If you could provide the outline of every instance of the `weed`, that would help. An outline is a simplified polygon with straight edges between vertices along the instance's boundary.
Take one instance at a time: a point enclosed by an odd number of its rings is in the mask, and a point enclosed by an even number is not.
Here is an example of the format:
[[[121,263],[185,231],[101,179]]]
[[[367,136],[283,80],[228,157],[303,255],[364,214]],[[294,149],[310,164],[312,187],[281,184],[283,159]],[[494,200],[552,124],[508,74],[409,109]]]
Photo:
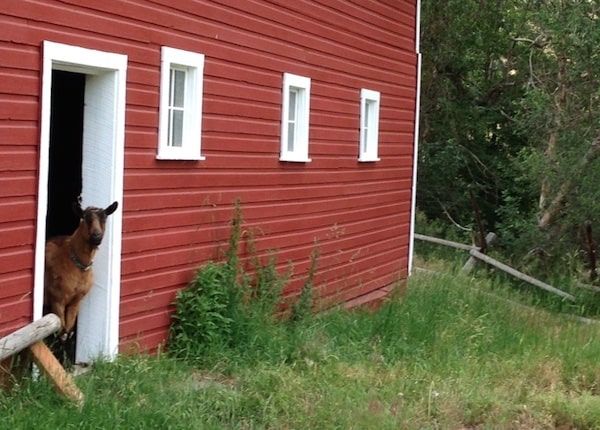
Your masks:
[[[231,288],[231,276],[227,265],[209,262],[198,271],[192,283],[186,288],[178,292],[176,298],[177,308],[172,317],[174,321],[171,326],[169,342],[169,349],[175,356],[183,358],[199,357],[206,353],[206,347],[225,344],[232,333],[233,317],[231,311],[231,295],[227,293]]]
[[[292,303],[290,319],[292,321],[298,321],[304,319],[313,312],[313,302],[314,280],[318,266],[318,260],[320,252],[317,242],[310,255],[310,262],[307,277],[296,301]]]
[[[256,251],[254,232],[250,229],[244,230],[242,211],[240,201],[235,201],[228,246],[224,253],[224,262],[208,262],[198,270],[194,279],[187,288],[177,294],[175,311],[169,337],[169,350],[175,357],[193,360],[208,359],[210,354],[220,356],[225,351],[233,351],[248,358],[258,350],[269,350],[277,339],[285,334],[277,319],[282,302],[281,295],[291,273],[291,268],[282,273],[278,270],[277,255],[273,251],[264,256],[259,255]],[[312,290],[312,282],[317,265],[318,253],[313,253],[312,261],[307,290]],[[245,258],[240,258],[240,246],[243,235],[246,241],[247,251]],[[302,306],[311,306],[303,302]],[[305,301],[309,300],[304,293]],[[278,352],[273,355],[279,357]]]

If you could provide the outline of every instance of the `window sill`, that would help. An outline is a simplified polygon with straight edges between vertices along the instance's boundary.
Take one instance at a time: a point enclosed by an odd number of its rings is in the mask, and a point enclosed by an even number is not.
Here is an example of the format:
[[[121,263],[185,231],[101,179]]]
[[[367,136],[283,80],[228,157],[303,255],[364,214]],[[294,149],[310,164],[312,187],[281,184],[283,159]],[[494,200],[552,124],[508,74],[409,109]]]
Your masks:
[[[169,155],[161,154],[157,154],[156,157],[157,160],[163,160],[186,161],[201,161],[206,160],[206,157],[204,156],[187,155],[183,154],[175,155],[167,154]]]
[[[310,158],[303,158],[297,157],[299,158],[294,158],[287,156],[283,156],[279,158],[279,161],[284,162],[290,162],[307,163],[312,161],[312,159]]]
[[[358,160],[360,162],[377,162],[381,160],[381,158],[377,157],[359,157]]]

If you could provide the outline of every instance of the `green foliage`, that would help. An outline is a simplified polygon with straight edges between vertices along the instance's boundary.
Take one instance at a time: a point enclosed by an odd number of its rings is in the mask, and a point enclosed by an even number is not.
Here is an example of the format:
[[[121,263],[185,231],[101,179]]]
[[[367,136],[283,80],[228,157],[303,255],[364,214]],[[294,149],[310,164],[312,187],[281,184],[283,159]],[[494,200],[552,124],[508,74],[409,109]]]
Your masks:
[[[178,292],[168,343],[169,351],[173,356],[193,361],[204,361],[213,359],[226,351],[235,351],[249,358],[257,351],[272,348],[280,337],[287,335],[278,320],[282,307],[282,292],[291,274],[291,267],[285,273],[278,270],[277,256],[272,251],[263,257],[256,252],[254,233],[250,230],[242,230],[243,219],[240,201],[235,201],[228,247],[224,253],[225,261],[216,263],[210,261],[198,270],[194,279],[186,288]],[[307,280],[298,300],[292,304],[295,323],[307,318],[312,309],[312,284],[317,266],[318,253],[316,249],[311,255],[311,267]],[[240,246],[242,235],[246,235],[248,255],[240,259]],[[286,352],[274,351],[274,355],[286,360]]]
[[[235,306],[235,298],[231,290],[236,287],[231,285],[231,276],[227,265],[209,262],[198,271],[194,280],[187,288],[179,291],[176,298],[177,308],[172,317],[174,321],[171,327],[169,342],[169,351],[176,356],[184,358],[202,356],[208,346],[225,345],[231,340],[234,316],[231,312]]]
[[[501,191],[513,188],[511,178],[501,175],[508,160],[523,147],[524,140],[511,125],[510,118],[516,108],[514,101],[521,97],[520,75],[514,74],[522,49],[510,39],[518,22],[506,19],[506,13],[518,2],[508,0],[493,2],[482,2],[475,0],[453,0],[442,2],[430,0],[422,2],[421,49],[423,53],[419,167],[417,204],[429,219],[446,219],[449,214],[458,224],[467,227],[475,225],[467,188],[473,187],[487,227],[493,229],[496,221],[495,212],[502,201]]]
[[[313,307],[314,299],[313,295],[314,287],[313,283],[318,266],[318,260],[320,253],[318,246],[315,246],[310,255],[310,264],[307,277],[297,300],[291,304],[291,310],[290,321],[296,321],[305,319],[309,317],[313,311]]]
[[[595,222],[598,191],[600,184],[598,150],[594,142],[600,132],[600,123],[594,113],[599,107],[600,76],[597,72],[600,62],[595,46],[600,42],[600,27],[598,23],[597,7],[594,2],[544,2],[527,16],[527,26],[520,35],[520,43],[527,46],[529,64],[522,69],[528,80],[522,84],[525,90],[514,117],[514,127],[527,136],[528,145],[516,160],[515,181],[538,185],[537,198],[531,198],[529,217],[531,226],[529,234],[523,236],[529,239],[529,248],[543,247],[546,254],[555,256],[558,260],[570,254],[576,254],[582,243],[581,227],[587,218]],[[504,225],[514,224],[518,215],[498,211]],[[552,215],[546,224],[542,218],[546,215]],[[536,214],[540,230],[536,231]],[[521,248],[526,248],[521,240]]]
[[[449,217],[462,226],[473,227],[474,221],[466,187],[472,185],[482,212],[486,229],[499,232],[498,248],[517,262],[537,247],[558,260],[576,252],[582,245],[581,227],[586,219],[598,223],[597,204],[600,195],[600,118],[595,114],[600,108],[600,58],[597,47],[600,43],[600,17],[597,2],[569,0],[525,2],[518,0],[483,2],[476,0],[450,0],[446,2],[422,1],[421,49],[423,54],[421,125],[417,205],[430,220],[448,221]]]

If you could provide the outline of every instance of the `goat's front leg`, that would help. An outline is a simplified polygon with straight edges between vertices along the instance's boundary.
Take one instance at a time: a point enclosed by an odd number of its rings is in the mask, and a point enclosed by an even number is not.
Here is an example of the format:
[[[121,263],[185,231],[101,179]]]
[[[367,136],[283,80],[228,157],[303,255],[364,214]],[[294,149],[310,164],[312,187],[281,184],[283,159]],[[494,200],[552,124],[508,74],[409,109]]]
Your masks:
[[[66,323],[65,318],[65,305],[62,301],[55,300],[50,304],[50,308],[51,312],[58,316],[61,322],[61,327],[62,325],[63,330],[65,330]]]
[[[77,317],[82,300],[84,296],[83,295],[77,296],[66,306],[65,311],[65,323],[64,328],[66,333],[69,334],[73,328]]]

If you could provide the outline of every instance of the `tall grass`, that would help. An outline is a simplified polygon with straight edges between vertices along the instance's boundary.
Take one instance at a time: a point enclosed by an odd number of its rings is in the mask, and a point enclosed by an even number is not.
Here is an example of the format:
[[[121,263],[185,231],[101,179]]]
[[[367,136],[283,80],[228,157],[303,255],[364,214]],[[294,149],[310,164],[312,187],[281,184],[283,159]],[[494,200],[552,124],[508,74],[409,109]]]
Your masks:
[[[113,363],[96,362],[91,372],[76,379],[86,396],[86,404],[80,409],[57,396],[45,380],[25,383],[12,392],[0,397],[0,428],[245,429],[505,429],[600,428],[600,365],[599,326],[568,320],[557,314],[514,303],[512,289],[472,277],[416,274],[410,279],[405,296],[388,300],[377,312],[340,310],[312,318],[303,318],[293,323],[265,324],[259,340],[212,348],[201,363],[177,359],[169,355],[122,357]]]

